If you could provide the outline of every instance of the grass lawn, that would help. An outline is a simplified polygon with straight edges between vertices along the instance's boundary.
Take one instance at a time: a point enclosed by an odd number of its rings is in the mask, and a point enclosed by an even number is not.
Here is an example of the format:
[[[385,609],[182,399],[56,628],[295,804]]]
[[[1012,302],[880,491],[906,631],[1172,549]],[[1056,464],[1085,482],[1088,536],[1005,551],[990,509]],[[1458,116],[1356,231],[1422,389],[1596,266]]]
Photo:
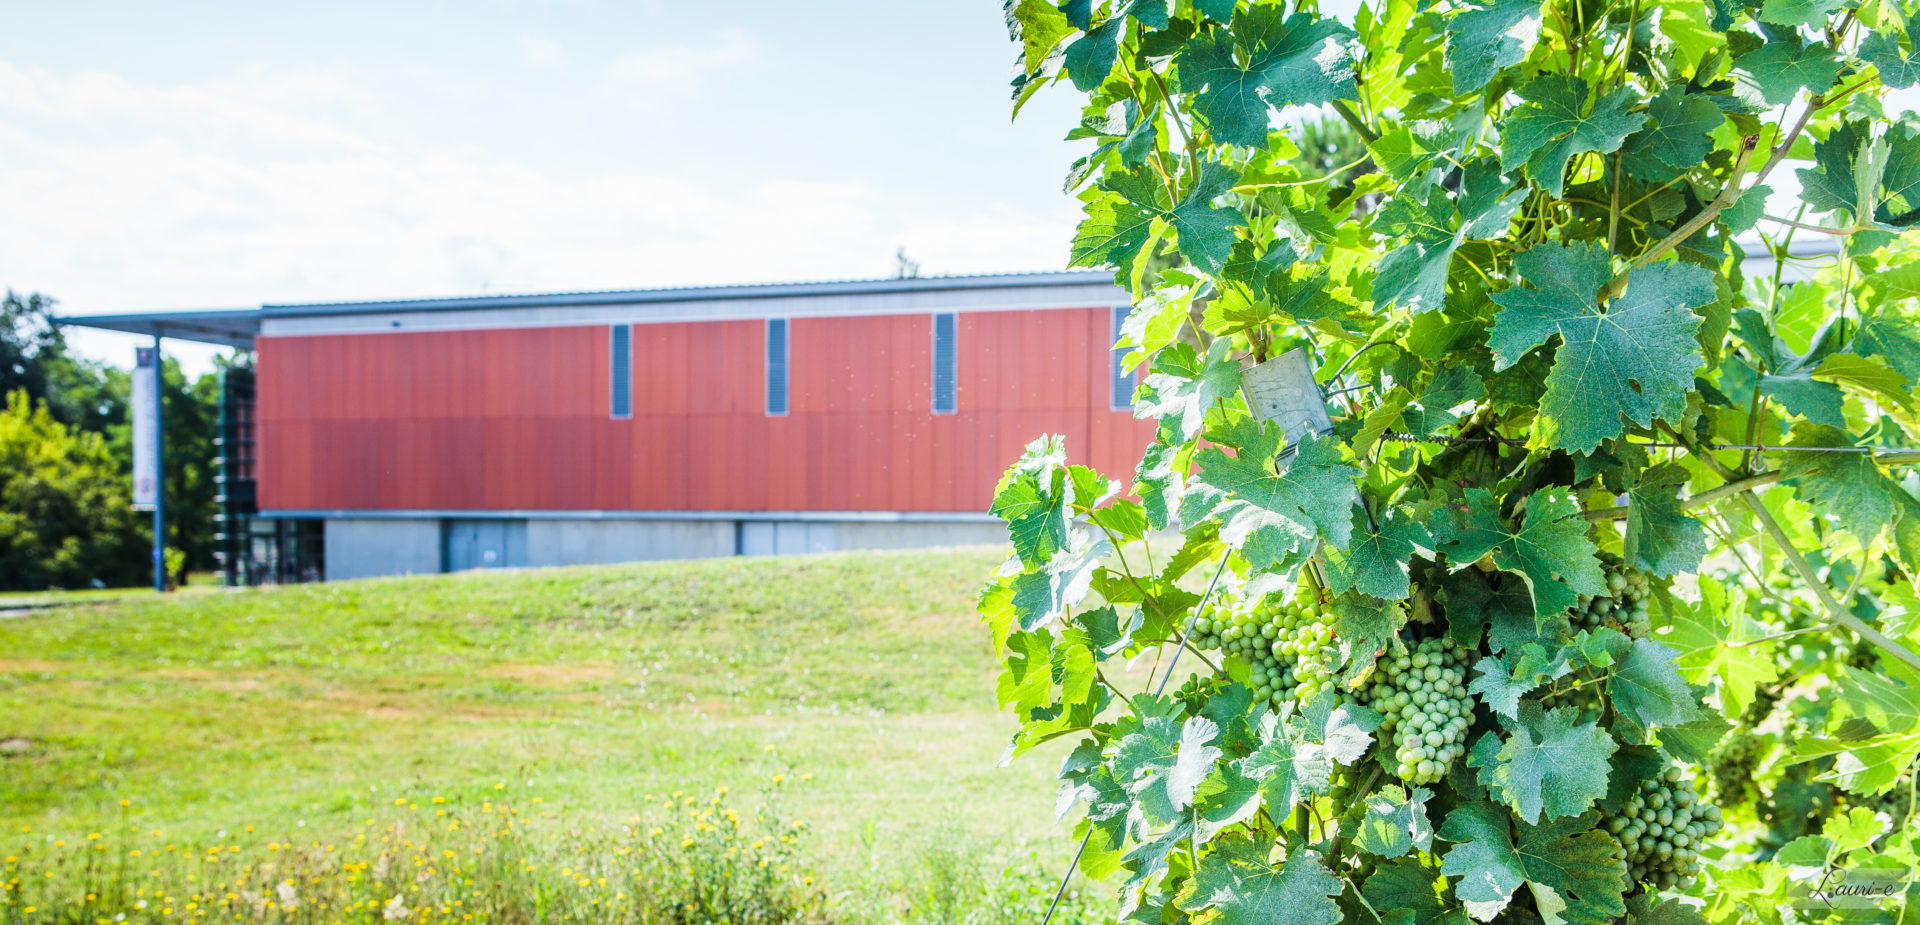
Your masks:
[[[996,768],[1012,719],[993,710],[993,654],[971,599],[1003,552],[981,549],[723,560],[418,577],[87,603],[0,620],[0,841],[137,825],[185,841],[244,838],[243,832],[346,832],[401,799],[471,804],[507,794],[524,806],[534,799],[569,824],[613,825],[647,811],[642,797],[727,786],[747,794],[784,772],[788,812],[813,826],[811,852],[824,877],[849,878],[953,839],[998,864],[1016,860],[1057,873],[1074,847],[1051,821],[1057,749]]]

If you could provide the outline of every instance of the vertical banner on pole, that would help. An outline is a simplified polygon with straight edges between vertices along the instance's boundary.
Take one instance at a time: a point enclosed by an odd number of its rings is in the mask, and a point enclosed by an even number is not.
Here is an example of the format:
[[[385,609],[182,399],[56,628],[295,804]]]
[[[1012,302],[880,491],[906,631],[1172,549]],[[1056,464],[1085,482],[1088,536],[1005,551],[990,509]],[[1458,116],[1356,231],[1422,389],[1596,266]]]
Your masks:
[[[136,363],[132,374],[130,410],[132,431],[133,471],[132,506],[138,510],[153,510],[158,502],[160,473],[157,449],[158,419],[157,399],[159,395],[159,362],[156,348],[139,346],[136,350]]]

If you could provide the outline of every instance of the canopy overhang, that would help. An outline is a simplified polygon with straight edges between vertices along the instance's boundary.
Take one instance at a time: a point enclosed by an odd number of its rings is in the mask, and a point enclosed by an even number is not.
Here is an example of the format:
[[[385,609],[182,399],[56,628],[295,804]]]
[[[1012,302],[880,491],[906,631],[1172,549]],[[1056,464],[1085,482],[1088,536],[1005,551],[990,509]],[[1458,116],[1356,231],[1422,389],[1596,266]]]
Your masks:
[[[191,341],[251,350],[260,328],[261,309],[236,309],[63,316],[52,319],[56,325],[95,328],[139,335]]]

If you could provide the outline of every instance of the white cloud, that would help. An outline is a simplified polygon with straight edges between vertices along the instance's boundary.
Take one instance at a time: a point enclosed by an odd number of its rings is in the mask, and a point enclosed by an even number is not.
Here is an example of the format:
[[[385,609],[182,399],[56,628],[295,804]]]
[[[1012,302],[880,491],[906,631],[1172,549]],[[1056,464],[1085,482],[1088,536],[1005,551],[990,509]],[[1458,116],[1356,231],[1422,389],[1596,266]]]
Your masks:
[[[536,36],[527,35],[520,37],[519,42],[522,54],[529,63],[541,66],[552,64],[560,60],[562,56],[562,48],[557,42]]]
[[[699,43],[662,45],[646,49],[617,58],[607,68],[602,90],[606,95],[636,109],[658,110],[674,100],[687,98],[686,88],[700,81],[713,79],[716,70],[746,67],[764,55],[764,49],[756,39],[739,29],[725,29],[713,33]]]
[[[333,111],[343,102],[374,98],[340,75],[262,73],[239,79],[169,87],[144,86],[102,71],[64,76],[0,66],[0,196],[17,220],[0,224],[0,284],[55,295],[70,312],[244,305],[275,302],[857,277],[891,274],[895,247],[904,244],[928,274],[1057,268],[1063,261],[1074,208],[1064,197],[1032,212],[986,202],[939,214],[908,214],[897,198],[866,182],[826,182],[777,176],[711,187],[649,172],[554,172],[460,148],[397,145],[359,130]],[[752,55],[750,39],[721,34],[716,54]],[[664,51],[626,73],[641,80],[669,54]]]

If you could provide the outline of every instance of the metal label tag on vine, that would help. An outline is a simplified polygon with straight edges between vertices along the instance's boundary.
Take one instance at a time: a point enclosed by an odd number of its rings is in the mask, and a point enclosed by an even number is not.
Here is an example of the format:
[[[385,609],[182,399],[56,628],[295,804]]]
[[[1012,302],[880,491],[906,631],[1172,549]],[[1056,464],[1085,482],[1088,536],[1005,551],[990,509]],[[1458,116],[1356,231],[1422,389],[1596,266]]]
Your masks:
[[[1254,415],[1260,419],[1279,423],[1285,430],[1289,447],[1310,435],[1325,435],[1333,429],[1323,396],[1314,377],[1312,364],[1303,348],[1296,348],[1282,355],[1243,370],[1241,377],[1242,390]]]

